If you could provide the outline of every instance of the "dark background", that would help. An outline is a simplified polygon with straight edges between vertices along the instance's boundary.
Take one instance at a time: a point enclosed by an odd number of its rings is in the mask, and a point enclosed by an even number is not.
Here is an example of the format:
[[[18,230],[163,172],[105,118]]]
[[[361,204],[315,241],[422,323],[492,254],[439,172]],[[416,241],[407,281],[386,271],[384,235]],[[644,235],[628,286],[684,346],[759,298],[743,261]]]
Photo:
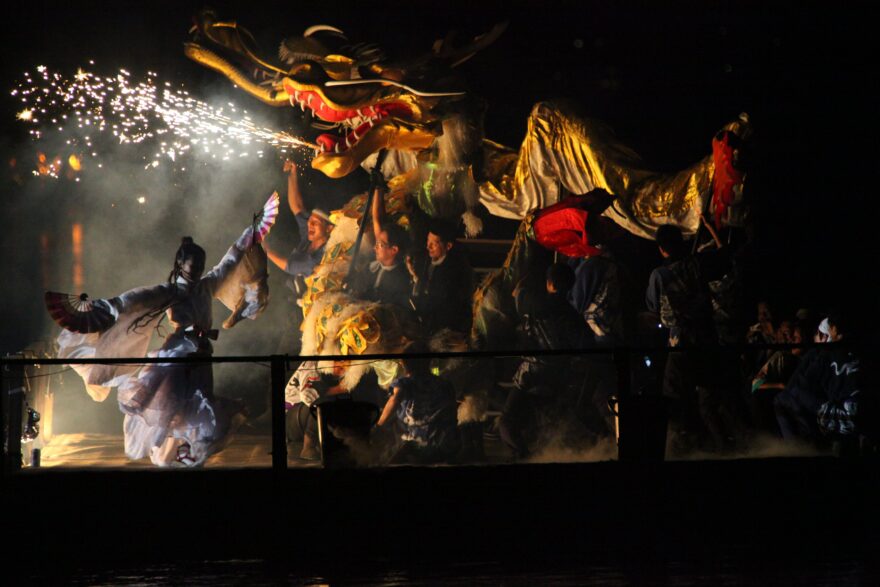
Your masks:
[[[743,111],[750,114],[756,133],[750,147],[749,189],[755,201],[756,232],[747,287],[751,300],[769,296],[785,314],[806,303],[819,310],[839,304],[868,319],[873,305],[873,181],[875,142],[874,90],[877,86],[873,24],[867,3],[669,2],[554,2],[266,2],[251,4],[212,2],[222,18],[236,19],[255,34],[267,54],[272,54],[282,38],[320,22],[344,29],[352,40],[378,41],[390,56],[427,52],[433,41],[455,27],[471,37],[506,19],[511,24],[500,40],[461,67],[473,92],[487,99],[486,137],[517,148],[532,104],[540,100],[563,97],[578,101],[591,116],[605,120],[657,170],[677,170],[708,154],[713,132]],[[69,254],[63,237],[72,218],[87,223],[110,244],[86,249],[86,285],[98,297],[164,279],[180,234],[192,233],[215,257],[234,237],[265,193],[284,186],[279,159],[271,156],[234,178],[248,185],[230,196],[213,187],[214,196],[188,200],[186,183],[224,182],[230,170],[204,164],[187,177],[164,177],[180,189],[166,191],[162,207],[115,206],[108,216],[101,183],[84,175],[82,184],[34,179],[20,173],[35,148],[14,115],[20,109],[4,89],[1,150],[6,161],[16,158],[19,167],[4,166],[2,219],[4,323],[0,351],[13,351],[48,333],[40,298],[48,271],[52,289],[69,288]],[[226,94],[280,128],[296,128],[298,118],[288,109],[272,110],[231,89],[225,79],[185,59],[181,49],[193,14],[204,2],[37,2],[20,5],[4,18],[2,79],[9,89],[22,72],[40,64],[70,74],[93,58],[99,71],[110,73],[123,66],[135,74],[153,70],[165,79],[181,82],[195,95]],[[308,197],[342,201],[366,183],[360,175],[337,183],[309,173],[305,187]],[[291,221],[282,217],[271,238],[282,247],[293,242]],[[157,182],[137,164],[124,181],[130,188]],[[40,234],[52,234],[52,264],[37,263]],[[199,234],[197,216],[211,208],[211,225]],[[499,223],[493,230],[512,234],[513,224]],[[143,277],[133,283],[122,269]],[[229,229],[215,219],[230,216]]]

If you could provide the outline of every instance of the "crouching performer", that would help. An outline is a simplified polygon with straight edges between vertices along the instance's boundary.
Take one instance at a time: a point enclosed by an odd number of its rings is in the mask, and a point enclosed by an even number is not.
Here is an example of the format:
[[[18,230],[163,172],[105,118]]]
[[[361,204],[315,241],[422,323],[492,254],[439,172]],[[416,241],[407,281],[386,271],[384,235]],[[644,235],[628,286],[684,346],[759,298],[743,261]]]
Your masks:
[[[216,297],[233,312],[222,325],[228,329],[243,318],[256,319],[268,302],[266,256],[259,244],[269,231],[278,213],[278,195],[272,194],[253,226],[248,227],[214,268],[204,274],[206,252],[189,237],[184,237],[176,253],[173,268],[166,283],[133,289],[113,298],[99,299],[48,292],[45,297],[49,313],[65,330],[58,336],[59,358],[188,357],[210,357],[219,332],[213,328],[212,303]],[[230,434],[245,419],[241,402],[214,396],[212,364],[205,363],[154,363],[141,366],[118,364],[109,365],[91,364],[73,366],[83,379],[92,398],[102,402],[115,386],[120,409],[124,414],[124,439],[126,455],[131,459],[149,457],[156,466],[199,466],[224,447]],[[166,316],[172,329],[158,350],[147,353],[152,334]]]
[[[391,460],[391,464],[433,464],[450,462],[459,450],[459,436],[457,428],[457,408],[454,389],[449,382],[431,373],[429,359],[406,356],[402,359],[404,374],[392,383],[392,393],[384,407],[376,426],[396,425],[400,443]],[[429,350],[426,344],[414,341],[403,350],[408,355],[426,354]]]

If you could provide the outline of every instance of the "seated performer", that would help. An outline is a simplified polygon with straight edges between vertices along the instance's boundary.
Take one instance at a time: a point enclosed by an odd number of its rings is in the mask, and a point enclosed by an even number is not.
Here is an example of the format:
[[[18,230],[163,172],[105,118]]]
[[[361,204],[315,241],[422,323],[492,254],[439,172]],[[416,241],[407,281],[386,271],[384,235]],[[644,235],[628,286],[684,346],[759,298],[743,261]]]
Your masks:
[[[404,228],[397,224],[384,221],[384,207],[383,190],[377,187],[374,195],[371,209],[373,232],[375,236],[375,260],[365,267],[361,268],[356,272],[350,285],[350,290],[355,297],[399,306],[403,308],[411,309],[410,303],[411,285],[408,273],[403,262],[409,243],[409,236]]]
[[[435,221],[430,228],[426,240],[427,258],[419,271],[411,257],[407,257],[406,264],[413,281],[413,304],[422,323],[431,334],[445,328],[461,332],[469,332],[471,324],[471,309],[473,289],[472,271],[465,257],[455,245],[455,230],[453,226],[441,221]]]
[[[838,442],[847,439],[853,441],[861,434],[873,435],[873,410],[875,400],[861,370],[860,359],[853,349],[834,344],[814,348],[806,353],[783,390],[774,398],[774,405],[781,434],[786,441],[797,439],[812,441],[827,439]],[[841,311],[833,311],[820,325],[813,341],[819,343],[840,343],[847,337],[853,337],[854,330]]]
[[[299,234],[299,243],[286,258],[272,249],[266,240],[262,243],[269,260],[292,277],[286,282],[290,290],[289,299],[291,306],[286,314],[287,322],[277,352],[298,354],[300,347],[300,325],[303,319],[302,310],[297,306],[297,302],[304,292],[304,279],[312,274],[315,266],[321,261],[327,241],[334,226],[328,213],[317,207],[310,212],[306,210],[298,184],[296,163],[288,160],[284,164],[283,170],[288,173],[288,204],[296,220]]]
[[[334,361],[331,367],[319,367],[317,361],[304,361],[299,366],[287,384],[285,391],[285,408],[287,415],[288,440],[303,442],[299,458],[309,461],[320,459],[320,451],[318,423],[313,407],[329,400],[343,398],[362,406],[372,404],[377,410],[386,404],[386,392],[379,387],[375,374],[370,373],[360,379],[354,389],[348,390],[342,384],[342,380],[351,365],[350,361]],[[335,436],[340,434],[340,430],[333,431],[334,425],[325,419],[325,423],[331,432]]]
[[[329,372],[319,369],[316,361],[303,361],[287,384],[285,391],[285,406],[288,417],[288,436],[293,440],[302,440],[303,444],[299,457],[304,460],[318,460],[320,456],[319,450],[317,420],[310,408],[319,398],[350,393],[339,385],[339,379],[344,373],[346,364],[336,362]]]
[[[144,356],[154,330],[167,315],[172,329],[158,350],[148,355],[158,357],[210,356],[219,331],[212,329],[212,299],[217,298],[236,312],[223,326],[229,327],[242,317],[255,318],[266,303],[268,294],[264,291],[266,275],[266,259],[258,245],[277,216],[277,195],[273,195],[264,210],[263,221],[258,229],[248,228],[213,269],[204,275],[205,251],[186,236],[175,255],[173,268],[166,283],[131,290],[113,298],[88,300],[83,293],[76,305],[65,304],[65,294],[46,293],[46,302],[51,314],[65,329],[58,338],[60,358],[103,358]],[[103,400],[115,386],[120,409],[124,414],[124,434],[125,452],[130,459],[149,457],[155,465],[198,466],[223,447],[229,434],[243,419],[243,404],[213,395],[212,364],[160,363],[141,366],[88,364],[73,366],[85,381],[93,398]]]

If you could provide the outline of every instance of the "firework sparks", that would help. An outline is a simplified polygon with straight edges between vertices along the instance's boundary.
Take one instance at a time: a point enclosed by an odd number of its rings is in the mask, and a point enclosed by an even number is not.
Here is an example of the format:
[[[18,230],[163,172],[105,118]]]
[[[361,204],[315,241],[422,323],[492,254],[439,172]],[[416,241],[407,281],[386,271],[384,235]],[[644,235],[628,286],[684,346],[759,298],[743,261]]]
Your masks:
[[[155,168],[165,159],[174,164],[186,155],[197,153],[199,157],[225,161],[252,156],[262,157],[266,146],[286,152],[292,150],[313,151],[316,146],[290,134],[261,126],[254,122],[245,110],[241,110],[230,102],[222,106],[211,105],[191,96],[187,91],[168,82],[160,84],[155,73],[148,72],[144,80],[134,81],[129,71],[121,69],[113,76],[101,76],[79,68],[73,78],[69,79],[40,65],[35,74],[27,73],[10,95],[20,100],[25,109],[16,114],[17,119],[33,125],[30,135],[37,141],[49,132],[64,133],[65,143],[73,150],[84,151],[94,159],[100,156],[93,143],[98,135],[113,136],[116,144],[142,144],[158,147],[155,153],[144,156],[145,168]],[[58,166],[40,162],[35,174],[57,177]]]

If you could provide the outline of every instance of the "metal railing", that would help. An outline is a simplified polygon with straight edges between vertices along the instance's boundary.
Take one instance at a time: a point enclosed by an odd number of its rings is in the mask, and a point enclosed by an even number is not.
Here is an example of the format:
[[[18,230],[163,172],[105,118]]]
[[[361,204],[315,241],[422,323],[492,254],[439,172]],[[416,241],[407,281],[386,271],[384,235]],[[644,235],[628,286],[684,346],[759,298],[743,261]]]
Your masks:
[[[512,358],[611,355],[616,368],[618,397],[631,395],[632,357],[673,353],[717,351],[728,355],[759,350],[791,350],[795,349],[856,347],[861,350],[873,349],[873,345],[846,343],[809,343],[797,344],[736,344],[712,346],[646,347],[637,346],[568,350],[532,350],[433,352],[412,354],[310,355],[268,355],[244,356],[107,358],[77,359],[42,358],[9,356],[0,357],[0,390],[6,390],[0,403],[0,420],[5,426],[4,448],[0,452],[3,473],[19,470],[22,458],[21,437],[25,367],[56,365],[119,365],[233,363],[269,363],[271,376],[271,461],[273,470],[284,471],[288,466],[286,421],[285,416],[285,391],[288,368],[293,362],[312,361],[373,361],[398,360],[404,357],[418,359],[508,359]]]

